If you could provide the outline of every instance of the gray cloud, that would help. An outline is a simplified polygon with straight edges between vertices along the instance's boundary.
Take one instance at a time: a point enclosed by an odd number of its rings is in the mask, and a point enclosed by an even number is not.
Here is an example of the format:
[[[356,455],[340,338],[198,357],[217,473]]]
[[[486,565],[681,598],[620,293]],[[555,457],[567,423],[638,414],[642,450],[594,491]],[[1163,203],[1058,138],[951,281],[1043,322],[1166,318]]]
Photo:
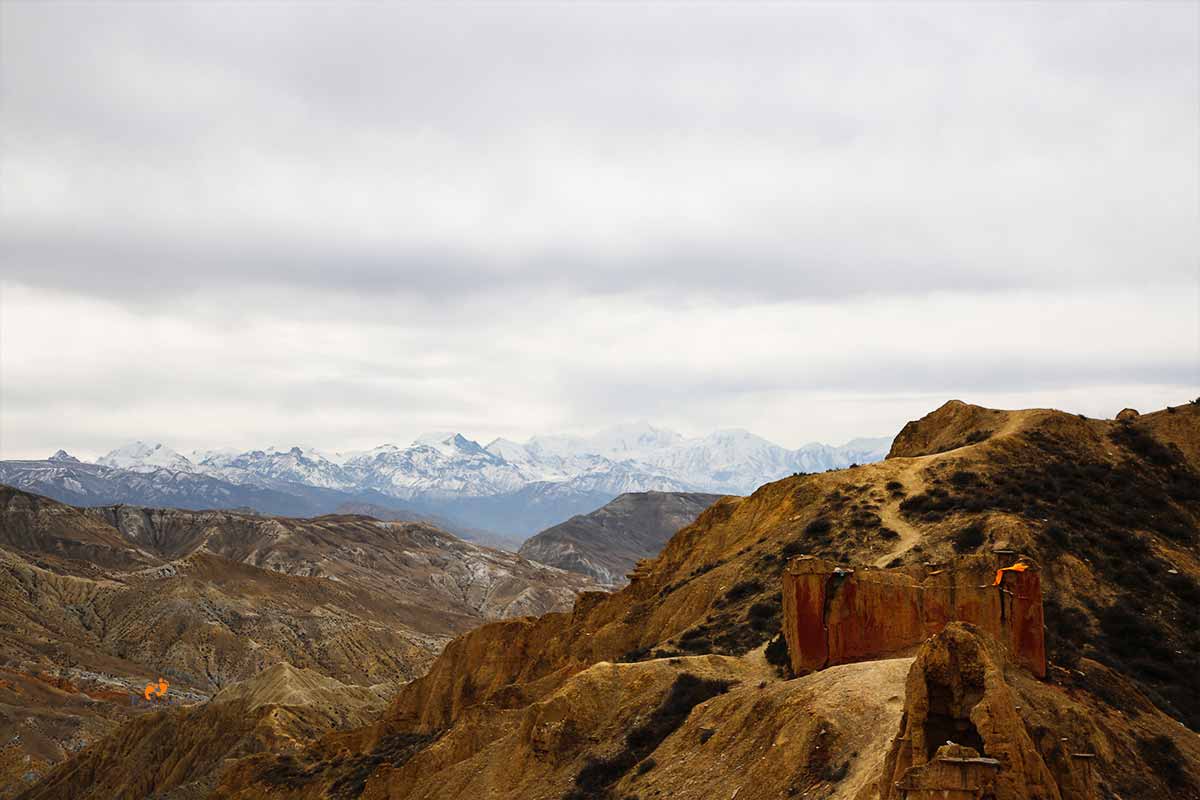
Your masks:
[[[1195,8],[1183,4],[1000,8],[950,6],[831,9],[824,7],[413,7],[309,5],[151,6],[140,4],[6,5],[4,32],[5,154],[4,249],[13,279],[130,298],[242,280],[340,291],[444,294],[557,284],[588,293],[635,289],[803,296],[1067,285],[1082,280],[1119,284],[1192,279],[1197,203]]]
[[[0,337],[5,346],[1,442],[4,452],[35,455],[54,443],[105,450],[132,436],[162,438],[177,447],[305,442],[330,448],[371,446],[384,441],[406,441],[425,429],[459,429],[483,439],[562,429],[584,430],[643,416],[696,433],[712,427],[749,427],[789,444],[890,432],[952,395],[987,403],[1059,405],[1092,414],[1110,414],[1127,404],[1183,403],[1198,385],[1196,339],[1179,335],[1195,325],[1194,297],[1164,292],[1145,294],[1145,307],[1130,302],[1126,292],[1085,293],[1066,299],[1028,293],[999,296],[952,293],[916,299],[737,306],[713,303],[686,306],[545,294],[539,306],[494,307],[485,299],[435,309],[415,300],[389,306],[390,316],[356,314],[348,307],[317,315],[300,305],[291,312],[210,317],[172,306],[151,311],[31,289],[9,289],[3,298]]]
[[[155,432],[179,445],[292,437],[337,446],[454,427],[512,435],[647,416],[691,430],[721,423],[753,427],[788,442],[890,431],[944,392],[1037,403],[1059,396],[1103,408],[1131,394],[1164,402],[1197,383],[1196,263],[1200,188],[1197,11],[1195,4],[605,5],[165,4],[97,3],[0,4],[0,254],[7,291],[0,301],[0,447],[31,452],[81,441],[86,448]],[[871,396],[894,398],[891,412],[877,411]]]

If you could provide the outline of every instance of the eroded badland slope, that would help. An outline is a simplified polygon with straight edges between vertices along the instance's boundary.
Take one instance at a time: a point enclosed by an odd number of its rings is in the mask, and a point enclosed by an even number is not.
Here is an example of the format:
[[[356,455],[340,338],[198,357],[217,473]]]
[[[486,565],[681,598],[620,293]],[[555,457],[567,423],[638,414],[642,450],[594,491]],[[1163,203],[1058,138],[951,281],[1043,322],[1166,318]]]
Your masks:
[[[363,724],[385,707],[384,693],[341,683],[316,672],[279,664],[244,682],[231,685],[203,704],[157,710],[137,716],[104,740],[102,747],[87,748],[52,774],[52,778],[23,796],[43,798],[74,796],[77,787],[86,787],[85,796],[142,798],[151,796],[177,799],[205,797],[212,792],[221,767],[228,761],[263,752],[281,755],[300,748],[303,743],[329,731]]]
[[[584,578],[464,542],[428,525],[380,522],[352,515],[300,520],[228,513],[127,507],[80,509],[0,486],[0,796],[10,796],[53,766],[134,716],[165,705],[193,703],[283,661],[350,684],[395,686],[424,672],[446,640],[488,619],[568,607]],[[162,676],[170,686],[167,697],[144,699],[142,687]]]
[[[425,676],[403,687],[380,718],[366,727],[332,732],[294,750],[235,758],[224,767],[212,797],[529,798],[845,798],[912,797],[960,773],[995,800],[1200,797],[1200,618],[1198,523],[1200,519],[1200,406],[1188,405],[1119,422],[1087,419],[1051,410],[993,411],[953,401],[901,431],[887,462],[773,482],[746,498],[721,500],[673,537],[658,558],[640,564],[630,585],[616,594],[584,593],[570,612],[489,623],[449,643]],[[1036,679],[979,630],[956,622],[912,652],[791,677],[781,674],[780,575],[789,557],[810,553],[843,564],[890,565],[949,561],[962,554],[1000,549],[1021,552],[1040,565],[1050,666],[1046,680]],[[87,787],[71,778],[68,763],[42,786],[87,797]],[[106,739],[78,758],[101,758],[114,744]]]

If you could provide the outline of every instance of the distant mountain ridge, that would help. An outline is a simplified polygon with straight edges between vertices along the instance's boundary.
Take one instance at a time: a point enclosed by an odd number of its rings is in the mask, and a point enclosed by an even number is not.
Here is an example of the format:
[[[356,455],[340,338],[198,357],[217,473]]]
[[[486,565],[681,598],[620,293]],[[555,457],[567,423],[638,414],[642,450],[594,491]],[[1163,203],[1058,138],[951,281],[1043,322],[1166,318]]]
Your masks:
[[[460,433],[425,434],[406,446],[387,444],[361,452],[333,453],[302,447],[255,449],[246,451],[202,450],[185,455],[161,443],[134,442],[110,452],[92,464],[82,463],[62,450],[46,461],[0,461],[0,481],[78,505],[129,503],[197,508],[245,507],[271,514],[308,516],[333,512],[345,503],[368,503],[413,514],[435,515],[457,525],[520,538],[601,506],[623,493],[653,491],[746,494],[763,484],[797,472],[815,472],[883,459],[892,439],[858,439],[839,447],[813,443],[791,451],[744,430],[725,430],[692,439],[642,422],[608,429],[592,436],[536,436],[523,443],[499,438],[484,446]]]
[[[618,587],[627,583],[627,576],[639,560],[655,556],[678,530],[693,523],[701,512],[720,499],[721,495],[696,493],[644,492],[623,494],[597,510],[585,515],[579,515],[534,535],[525,541],[518,552],[529,560],[584,574],[606,587]]]

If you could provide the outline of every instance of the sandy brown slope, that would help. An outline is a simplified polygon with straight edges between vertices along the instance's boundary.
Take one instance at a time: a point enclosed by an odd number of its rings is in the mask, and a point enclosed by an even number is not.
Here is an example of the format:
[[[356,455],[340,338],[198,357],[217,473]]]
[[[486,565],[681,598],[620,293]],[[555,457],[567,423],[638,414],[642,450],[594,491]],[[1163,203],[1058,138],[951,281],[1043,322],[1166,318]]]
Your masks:
[[[584,593],[571,612],[490,623],[453,641],[425,676],[402,689],[386,713],[371,726],[326,736],[282,758],[266,752],[229,765],[213,797],[456,797],[466,793],[500,797],[747,797],[810,796],[870,798],[884,748],[863,734],[888,729],[905,700],[903,668],[887,672],[886,662],[852,665],[786,681],[766,670],[761,649],[779,633],[779,573],[787,557],[806,552],[850,563],[940,561],[984,547],[1012,547],[1042,563],[1052,670],[1047,683],[1014,673],[1006,696],[1034,748],[1029,759],[1064,764],[1063,737],[1092,751],[1102,796],[1200,798],[1200,755],[1197,748],[1197,605],[1200,407],[1188,405],[1125,423],[1085,419],[1052,410],[998,412],[952,403],[905,429],[887,462],[771,483],[746,498],[720,500],[680,533],[617,594]],[[1068,768],[1053,767],[1059,797],[1083,799]],[[833,682],[849,675],[851,690],[835,690]],[[704,750],[720,734],[723,749]]]
[[[12,702],[13,713],[0,715],[0,741],[10,742],[1,783],[27,782],[129,716],[161,704],[194,702],[281,661],[353,684],[399,683],[421,674],[447,640],[485,620],[512,614],[537,613],[568,605],[584,578],[461,541],[427,525],[380,522],[356,516],[297,520],[230,513],[131,508],[78,509],[16,490],[0,488],[0,663],[28,693]],[[39,689],[39,674],[69,685],[71,697],[87,692],[103,699],[96,702],[62,702]],[[143,685],[162,676],[171,686],[168,699],[149,703],[139,696]],[[27,721],[48,714],[46,724]]]
[[[86,786],[84,797],[141,798],[152,796],[177,800],[209,795],[224,761],[262,752],[286,753],[324,732],[363,723],[384,706],[382,695],[362,687],[347,686],[314,672],[280,664],[244,682],[229,686],[205,704],[157,710],[137,716],[98,746],[84,749],[51,779],[21,797],[48,799],[77,795],[73,787]]]
[[[543,569],[509,553],[466,542],[430,525],[418,522],[386,522],[355,515],[335,515],[306,519],[272,518],[229,512],[203,512],[119,506],[81,510],[104,520],[122,533],[127,541],[164,559],[178,559],[202,552],[277,573],[355,583],[389,597],[412,614],[414,624],[423,615],[442,629],[447,607],[472,618],[491,618],[541,612],[568,601],[585,582],[554,569]]]
[[[521,545],[520,554],[530,560],[586,574],[603,586],[620,586],[627,582],[626,576],[639,560],[655,556],[675,532],[694,521],[705,508],[720,499],[720,495],[677,492],[641,492],[623,494],[593,512],[577,516],[534,535]]]

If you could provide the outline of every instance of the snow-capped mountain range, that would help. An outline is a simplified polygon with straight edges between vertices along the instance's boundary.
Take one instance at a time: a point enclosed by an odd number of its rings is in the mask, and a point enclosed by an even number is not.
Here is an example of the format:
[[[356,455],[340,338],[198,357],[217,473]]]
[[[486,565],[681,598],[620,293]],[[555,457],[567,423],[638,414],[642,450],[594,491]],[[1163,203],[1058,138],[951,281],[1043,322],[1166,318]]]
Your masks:
[[[657,490],[700,491],[745,494],[765,483],[795,472],[814,472],[877,460],[885,456],[891,439],[858,439],[839,447],[813,443],[791,451],[743,430],[719,431],[694,440],[644,424],[615,427],[591,437],[550,436],[534,437],[524,444],[498,438],[485,447],[457,432],[426,433],[405,447],[387,444],[365,451],[332,454],[312,448],[296,447],[246,451],[194,451],[189,458],[162,444],[131,443],[97,460],[97,464],[145,473],[160,469],[203,474],[241,484],[269,486],[281,481],[341,490],[372,489],[397,498],[487,496],[508,493],[537,482],[571,483],[589,490],[615,492]]]
[[[184,455],[161,443],[134,442],[114,450],[88,465],[61,451],[47,461],[0,461],[0,481],[83,505],[154,500],[159,489],[165,504],[212,508],[214,503],[239,501],[268,513],[289,513],[278,496],[304,498],[301,511],[330,513],[340,504],[368,502],[440,515],[466,526],[521,537],[602,505],[622,493],[653,490],[745,494],[761,485],[796,472],[814,472],[878,460],[886,455],[891,438],[858,439],[838,447],[812,443],[791,451],[743,430],[725,430],[694,439],[645,424],[618,426],[591,436],[540,436],[521,443],[499,438],[484,446],[458,433],[427,433],[404,447],[388,443],[367,451],[335,453],[304,447],[270,448],[246,451],[200,450]],[[198,493],[195,503],[186,502],[190,493]]]

